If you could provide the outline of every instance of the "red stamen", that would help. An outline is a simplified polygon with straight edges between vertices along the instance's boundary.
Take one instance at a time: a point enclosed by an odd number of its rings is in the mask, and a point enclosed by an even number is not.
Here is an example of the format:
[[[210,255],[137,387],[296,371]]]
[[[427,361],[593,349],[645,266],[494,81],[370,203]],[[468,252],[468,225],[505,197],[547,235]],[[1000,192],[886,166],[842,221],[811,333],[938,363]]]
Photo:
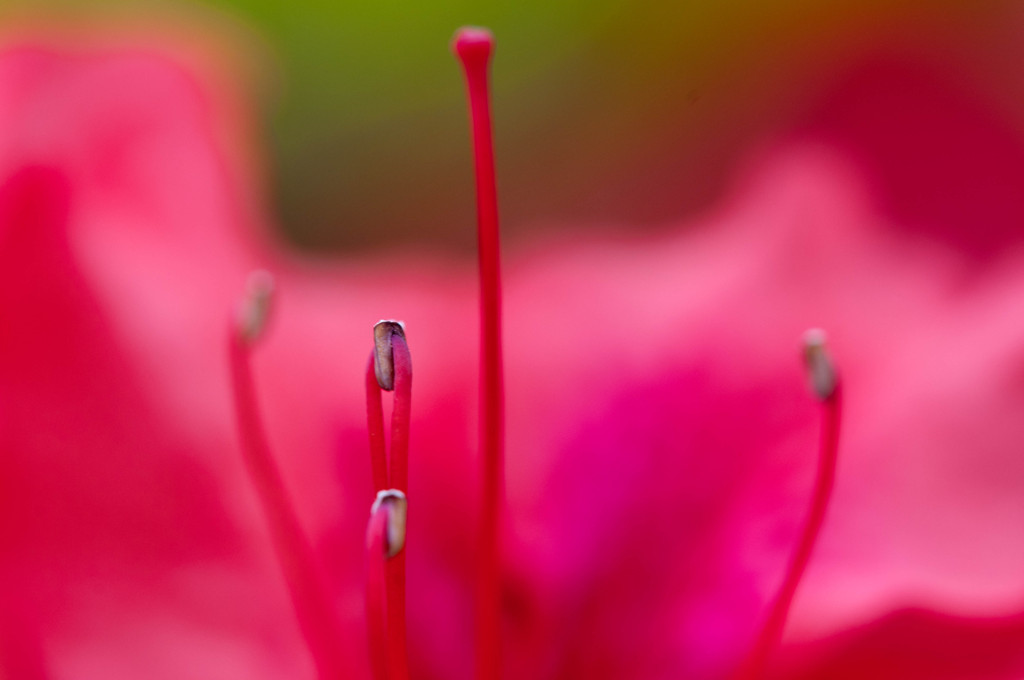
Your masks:
[[[816,329],[804,335],[804,353],[812,391],[821,403],[822,423],[818,469],[808,515],[781,586],[773,602],[767,618],[757,638],[751,653],[737,677],[743,680],[756,680],[762,676],[772,653],[780,643],[792,603],[821,530],[833,488],[837,462],[841,415],[842,388],[836,372],[826,351],[824,334]]]
[[[408,482],[408,455],[411,412],[411,391],[412,375],[411,358],[401,322],[382,321],[374,326],[375,347],[367,373],[367,408],[374,482],[378,489],[378,506],[385,487],[391,487],[390,493],[400,494],[402,499],[401,526],[401,545],[391,543],[384,569],[384,588],[386,592],[386,647],[390,680],[402,680],[408,676],[406,625],[406,567],[404,546],[405,518],[405,498]],[[394,391],[390,453],[385,453],[383,414],[381,399],[381,389]],[[375,558],[371,553],[371,565]],[[375,653],[371,644],[371,655]]]
[[[481,423],[482,481],[480,543],[476,605],[477,673],[478,680],[494,680],[500,676],[500,552],[499,534],[504,496],[503,464],[504,452],[504,395],[501,338],[501,297],[499,240],[496,186],[488,77],[489,63],[494,50],[494,38],[486,29],[466,27],[456,32],[452,42],[452,49],[462,64],[466,81],[470,110],[477,198],[481,301]]]
[[[390,582],[388,568],[404,555],[407,502],[405,494],[395,488],[380,491],[371,509],[371,516],[367,532],[368,565],[367,580],[367,615],[369,632],[371,664],[375,680],[408,680],[407,662],[403,647],[400,654],[393,643],[396,631],[387,613],[395,592]],[[404,628],[404,620],[398,622]]]
[[[321,678],[339,678],[347,675],[345,662],[339,653],[342,638],[336,616],[329,604],[332,600],[316,562],[312,548],[303,532],[269,447],[257,404],[250,363],[250,350],[263,331],[269,306],[272,281],[267,273],[257,273],[250,278],[248,295],[229,331],[229,352],[233,393],[243,454],[251,478],[266,516],[275,550],[287,583],[298,622]]]

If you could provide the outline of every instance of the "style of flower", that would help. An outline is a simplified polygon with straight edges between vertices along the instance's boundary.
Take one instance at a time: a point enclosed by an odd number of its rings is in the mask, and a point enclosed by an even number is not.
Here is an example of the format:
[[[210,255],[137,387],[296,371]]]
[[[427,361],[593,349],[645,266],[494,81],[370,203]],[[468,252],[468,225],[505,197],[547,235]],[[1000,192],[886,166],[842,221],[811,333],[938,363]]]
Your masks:
[[[726,678],[738,672],[766,637],[764,622],[794,553],[812,496],[818,419],[794,356],[795,341],[808,326],[828,327],[841,366],[847,407],[834,498],[779,649],[770,649],[769,677],[1012,678],[1022,673],[1020,489],[1017,359],[1024,331],[1014,312],[1024,281],[1013,224],[1024,218],[1013,190],[1024,181],[1024,154],[1015,135],[948,91],[890,65],[849,84],[813,124],[766,153],[727,203],[692,226],[654,241],[549,245],[511,259],[504,290],[507,411],[506,516],[501,589],[503,678]],[[479,511],[472,320],[476,293],[465,266],[413,257],[351,262],[316,271],[265,244],[243,144],[223,132],[245,126],[227,87],[210,87],[168,53],[110,36],[98,46],[61,38],[17,40],[0,52],[0,296],[0,570],[0,668],[11,678],[311,677],[310,628],[293,602],[312,604],[333,620],[328,668],[350,677],[371,677],[365,604],[367,511],[373,500],[365,402],[372,323],[383,316],[404,318],[417,369],[408,427],[408,660],[412,678],[465,678],[473,674]],[[279,303],[251,367],[250,414],[259,411],[288,502],[322,579],[322,597],[297,601],[279,557],[294,557],[269,527],[239,448],[223,319],[250,270],[273,271]],[[950,130],[971,141],[942,149],[948,158],[896,159],[905,129],[844,115],[879,88],[931,124],[912,130],[927,142]],[[370,525],[371,556],[388,552],[395,500],[383,500]],[[987,229],[974,228],[964,218],[980,196]]]

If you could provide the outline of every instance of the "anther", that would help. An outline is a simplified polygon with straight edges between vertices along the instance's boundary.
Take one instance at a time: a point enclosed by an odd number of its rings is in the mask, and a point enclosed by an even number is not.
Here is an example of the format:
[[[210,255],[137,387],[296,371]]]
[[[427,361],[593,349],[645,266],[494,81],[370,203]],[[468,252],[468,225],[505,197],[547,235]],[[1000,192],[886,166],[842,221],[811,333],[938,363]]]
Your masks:
[[[247,279],[245,294],[239,305],[236,322],[239,334],[245,343],[251,345],[259,339],[266,327],[270,313],[275,286],[274,278],[270,273],[264,270],[258,270],[251,273]]]
[[[811,329],[806,331],[802,339],[804,360],[808,373],[811,390],[819,400],[824,401],[830,399],[835,393],[838,381],[835,368],[827,349],[826,342],[827,338],[825,332],[820,329]]]
[[[388,512],[387,516],[386,537],[384,549],[386,557],[390,559],[396,556],[405,546],[407,516],[407,496],[398,489],[387,489],[379,492],[371,508],[371,517],[386,506]]]
[[[394,320],[381,320],[374,325],[374,368],[377,381],[381,389],[388,391],[394,391],[395,373],[392,343],[392,338],[395,334],[405,339],[405,328],[403,322]]]

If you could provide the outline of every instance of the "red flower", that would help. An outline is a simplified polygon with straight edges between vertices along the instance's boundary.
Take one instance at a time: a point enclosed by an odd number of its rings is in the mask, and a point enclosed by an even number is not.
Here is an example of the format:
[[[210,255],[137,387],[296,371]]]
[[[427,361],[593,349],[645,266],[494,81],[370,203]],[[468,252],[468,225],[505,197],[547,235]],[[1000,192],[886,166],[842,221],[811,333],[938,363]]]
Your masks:
[[[1023,672],[1021,489],[1018,357],[1024,334],[1016,309],[1024,277],[1017,255],[1024,212],[1024,152],[1019,135],[945,74],[893,62],[865,68],[755,160],[720,207],[659,240],[535,244],[509,258],[505,296],[508,526],[504,588],[506,678],[724,678],[747,656],[790,556],[810,499],[819,424],[793,349],[808,326],[828,327],[846,381],[848,410],[834,500],[775,663],[779,677],[1011,678]],[[175,53],[108,36],[97,44],[39,35],[9,40],[0,55],[0,544],[3,549],[0,666],[10,677],[300,678],[314,671],[238,447],[224,344],[224,318],[250,269],[268,267],[277,276],[281,302],[265,344],[253,357],[257,398],[295,510],[328,579],[327,608],[339,618],[335,654],[350,677],[369,677],[364,611],[364,532],[372,493],[362,388],[371,324],[384,315],[404,318],[416,367],[411,428],[408,569],[410,663],[413,677],[466,678],[472,671],[476,490],[475,288],[468,265],[405,255],[312,268],[266,247],[244,144],[224,131],[247,127],[229,88],[196,75]]]

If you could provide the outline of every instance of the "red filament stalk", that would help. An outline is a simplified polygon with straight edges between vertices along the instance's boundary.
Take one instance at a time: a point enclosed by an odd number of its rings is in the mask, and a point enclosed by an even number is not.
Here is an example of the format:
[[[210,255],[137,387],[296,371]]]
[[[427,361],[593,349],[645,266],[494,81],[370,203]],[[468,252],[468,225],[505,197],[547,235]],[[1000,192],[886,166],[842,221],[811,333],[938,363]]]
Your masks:
[[[389,662],[387,645],[385,573],[386,549],[386,535],[389,509],[383,505],[371,515],[367,531],[367,557],[366,609],[371,668],[374,680],[389,680]]]
[[[387,558],[385,564],[387,611],[387,645],[389,674],[390,680],[407,680],[409,676],[407,650],[406,607],[406,553],[404,548],[392,558]]]
[[[367,414],[371,461],[373,487],[374,495],[381,490],[388,488],[388,469],[382,400],[381,389],[376,376],[375,367],[375,353],[371,352],[369,359],[366,378]]]
[[[268,523],[275,550],[287,583],[295,613],[320,678],[347,678],[346,663],[339,653],[342,637],[335,613],[330,606],[332,599],[317,565],[312,548],[303,532],[270,449],[257,405],[250,362],[250,345],[238,327],[232,327],[229,334],[229,350],[233,393],[244,459]]]
[[[500,676],[500,529],[504,496],[504,399],[501,323],[500,245],[499,240],[496,186],[488,71],[495,44],[493,36],[485,29],[467,27],[459,30],[453,39],[452,47],[464,70],[469,100],[477,200],[481,303],[481,431],[482,485],[476,607],[477,679],[494,680]]]
[[[740,680],[756,680],[762,677],[772,653],[780,643],[795,594],[804,574],[822,527],[834,484],[837,462],[841,417],[842,387],[838,382],[833,391],[821,401],[822,423],[819,463],[812,497],[808,514],[782,584],[774,600],[764,625],[759,633],[750,655],[738,675]]]

